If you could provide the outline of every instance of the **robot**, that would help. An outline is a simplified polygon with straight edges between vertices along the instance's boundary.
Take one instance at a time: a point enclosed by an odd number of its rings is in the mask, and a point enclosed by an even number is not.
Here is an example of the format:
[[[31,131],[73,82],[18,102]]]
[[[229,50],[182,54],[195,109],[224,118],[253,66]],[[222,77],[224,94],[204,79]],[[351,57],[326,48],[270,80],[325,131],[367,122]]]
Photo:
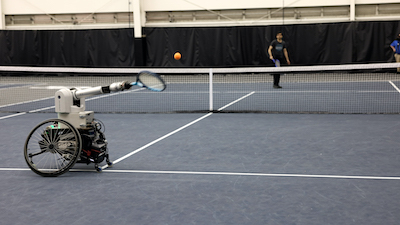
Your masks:
[[[146,88],[153,91],[163,91],[166,86],[164,81],[156,74],[147,71],[143,71],[137,75],[136,82],[125,81],[112,83],[110,86],[100,86],[86,89],[74,88],[65,88],[58,90],[55,94],[55,111],[58,115],[58,119],[52,119],[46,120],[38,124],[30,133],[25,143],[24,152],[25,160],[32,171],[42,176],[58,176],[67,172],[77,163],[94,163],[95,169],[99,172],[103,169],[99,166],[105,159],[108,166],[112,166],[109,156],[106,137],[103,132],[104,124],[94,118],[94,111],[86,111],[85,102],[85,98],[96,95],[117,92],[127,90],[135,85]]]

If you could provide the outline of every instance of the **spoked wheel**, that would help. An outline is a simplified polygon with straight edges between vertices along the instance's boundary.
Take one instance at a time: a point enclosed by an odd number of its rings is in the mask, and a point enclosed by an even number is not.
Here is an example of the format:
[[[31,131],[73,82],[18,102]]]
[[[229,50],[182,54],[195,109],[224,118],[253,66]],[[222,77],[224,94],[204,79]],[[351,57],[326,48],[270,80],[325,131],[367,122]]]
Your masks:
[[[25,143],[24,152],[25,160],[32,171],[42,176],[58,176],[68,171],[75,163],[80,155],[82,146],[81,137],[77,129],[73,127],[70,123],[60,119],[49,119],[37,125],[29,134]]]

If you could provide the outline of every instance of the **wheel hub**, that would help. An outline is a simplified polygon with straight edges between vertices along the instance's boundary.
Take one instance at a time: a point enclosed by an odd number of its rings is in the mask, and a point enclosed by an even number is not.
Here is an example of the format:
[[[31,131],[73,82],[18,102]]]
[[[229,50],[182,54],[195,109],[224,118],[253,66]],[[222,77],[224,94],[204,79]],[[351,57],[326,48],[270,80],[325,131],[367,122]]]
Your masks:
[[[48,146],[48,149],[50,153],[55,153],[56,151],[56,147],[54,143],[50,143]]]

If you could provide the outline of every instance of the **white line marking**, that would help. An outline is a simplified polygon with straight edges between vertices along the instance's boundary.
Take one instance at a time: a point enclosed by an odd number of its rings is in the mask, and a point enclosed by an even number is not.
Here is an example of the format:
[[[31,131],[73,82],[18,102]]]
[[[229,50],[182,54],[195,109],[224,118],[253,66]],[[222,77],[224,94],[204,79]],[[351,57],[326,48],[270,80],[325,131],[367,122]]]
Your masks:
[[[6,87],[4,87],[0,88],[0,90],[14,89],[19,88],[31,87],[39,84],[30,84],[22,85],[18,86],[18,84],[7,84],[10,85],[15,85],[17,86]],[[6,86],[6,84],[4,85]]]
[[[0,168],[0,171],[27,171],[31,169],[28,168]]]
[[[46,100],[54,98],[54,96],[50,97],[47,97],[39,99],[34,100],[30,100],[16,103],[13,103],[5,105],[1,105],[0,108],[12,106],[23,104],[36,102],[39,101]]]
[[[157,171],[135,170],[108,170],[105,172],[116,173],[138,173],[161,174],[175,174],[198,175],[215,175],[238,176],[257,176],[280,177],[290,177],[313,178],[321,178],[344,179],[364,179],[385,180],[400,180],[400,177],[391,177],[369,176],[361,176],[339,175],[320,175],[298,174],[275,174],[257,173],[235,172],[213,172],[179,171]]]
[[[29,111],[29,113],[33,113],[46,110],[49,109],[55,108],[55,106],[49,106],[51,107],[46,107],[34,110]]]
[[[101,172],[110,173],[127,173],[150,174],[167,174],[190,175],[207,175],[212,176],[210,175],[219,176],[217,175],[224,176],[249,176],[272,177],[278,177],[311,178],[315,178],[338,179],[354,179],[377,180],[400,180],[400,177],[392,176],[364,176],[342,175],[322,175],[300,174],[274,174],[262,173],[240,172],[215,172],[193,171],[162,171],[140,170],[120,170],[108,169]],[[0,171],[30,171],[30,168],[0,168]],[[92,169],[70,169],[70,172],[97,172],[96,170]]]
[[[250,96],[255,93],[254,91],[250,93],[230,103],[218,109],[218,111],[220,111],[240,101]]]
[[[14,117],[26,114],[26,112],[21,112],[23,113],[19,113],[6,116],[0,117],[0,120]]]
[[[269,90],[271,91],[265,90],[258,90],[257,93],[268,93],[266,94],[273,93],[278,93],[276,92],[283,93],[388,93],[397,92],[394,90],[291,90],[293,91],[289,90],[285,89],[287,90]],[[197,92],[189,91],[167,91],[163,92],[164,95],[171,94],[209,94],[209,92],[207,91],[195,91]],[[214,91],[213,94],[241,94],[248,93],[248,91]],[[141,92],[137,94],[143,94],[147,95],[152,94],[160,94],[156,92]]]
[[[388,81],[397,91],[398,92],[400,93],[400,89],[391,81]]]

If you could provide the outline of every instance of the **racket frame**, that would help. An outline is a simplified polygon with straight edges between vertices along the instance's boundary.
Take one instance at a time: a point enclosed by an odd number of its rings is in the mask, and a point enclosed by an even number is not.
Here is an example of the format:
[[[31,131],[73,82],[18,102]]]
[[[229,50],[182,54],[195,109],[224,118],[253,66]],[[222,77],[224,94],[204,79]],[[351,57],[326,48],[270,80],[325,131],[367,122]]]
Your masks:
[[[136,78],[136,82],[132,82],[131,84],[132,86],[135,85],[141,87],[146,88],[152,91],[160,92],[164,90],[165,90],[166,86],[165,82],[158,74],[148,71],[141,71],[141,72],[137,74]],[[157,89],[147,86],[144,82],[143,83],[140,79],[140,75],[142,74],[148,74],[152,76],[157,79],[162,87],[163,88]]]

